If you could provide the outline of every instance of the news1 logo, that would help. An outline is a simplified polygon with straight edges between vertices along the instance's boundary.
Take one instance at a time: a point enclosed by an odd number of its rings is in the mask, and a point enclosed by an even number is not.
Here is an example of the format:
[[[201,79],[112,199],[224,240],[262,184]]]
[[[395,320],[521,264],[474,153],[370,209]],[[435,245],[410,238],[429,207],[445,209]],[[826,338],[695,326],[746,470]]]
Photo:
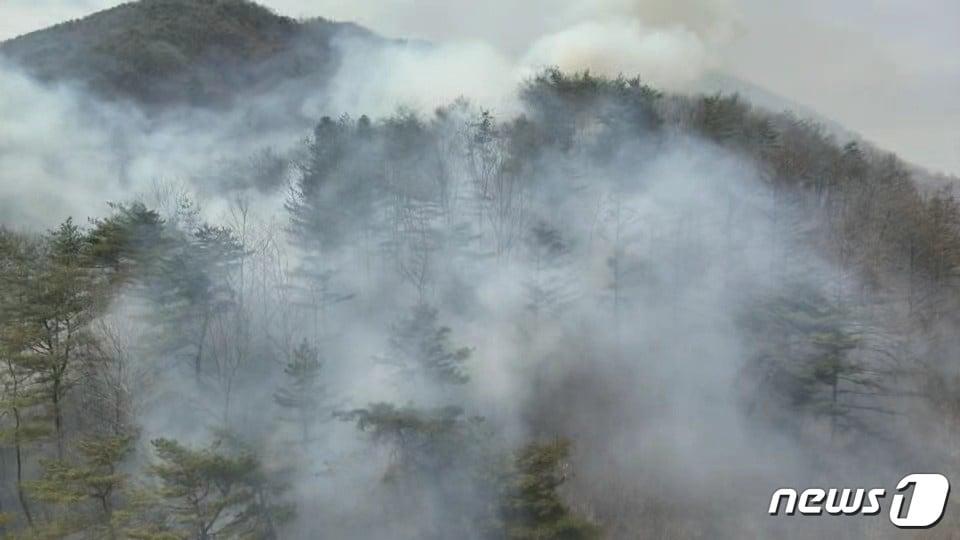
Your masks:
[[[799,493],[793,488],[776,489],[771,498],[768,513],[772,515],[778,515],[782,506],[784,515],[795,515],[796,511],[803,515],[814,516],[826,514],[833,515],[878,515],[882,510],[880,501],[886,496],[886,490],[882,488],[807,489]],[[899,481],[889,511],[889,518],[892,524],[902,529],[922,529],[934,527],[943,517],[950,491],[949,481],[942,474],[910,474]]]

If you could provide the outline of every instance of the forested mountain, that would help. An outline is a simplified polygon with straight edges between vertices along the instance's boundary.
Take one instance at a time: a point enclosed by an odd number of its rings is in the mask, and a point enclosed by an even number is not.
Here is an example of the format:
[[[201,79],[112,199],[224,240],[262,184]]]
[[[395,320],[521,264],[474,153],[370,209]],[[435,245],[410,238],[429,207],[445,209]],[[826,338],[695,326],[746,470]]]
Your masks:
[[[226,105],[241,91],[252,92],[269,88],[291,79],[328,74],[336,67],[336,56],[332,49],[332,41],[345,35],[373,40],[380,39],[356,25],[317,19],[301,21],[278,15],[260,5],[243,0],[148,0],[124,4],[81,19],[67,22],[3,42],[0,46],[0,53],[27,69],[33,75],[45,81],[76,81],[104,96],[115,99],[131,99],[142,104],[160,104]]]
[[[608,78],[547,68],[516,88],[521,113],[501,116],[463,98],[427,114],[406,109],[383,117],[320,116],[298,145],[228,168],[235,188],[205,200],[165,183],[131,200],[103,191],[109,212],[89,211],[45,232],[24,225],[0,228],[0,528],[10,538],[220,539],[225,538],[476,539],[896,537],[886,521],[851,517],[771,518],[766,512],[772,490],[785,486],[890,486],[908,472],[959,470],[960,376],[956,364],[960,318],[960,205],[951,190],[919,187],[912,168],[888,152],[832,134],[814,121],[754,107],[736,95],[674,95],[629,77]],[[259,37],[228,53],[232,61],[273,58],[295,24],[247,2],[190,2],[219,21],[216,31],[200,32],[192,16],[167,20],[185,35],[227,47],[235,31]],[[174,1],[147,0],[7,43],[4,50],[26,51],[47,32],[118,45],[161,19],[139,17]],[[193,77],[214,77],[205,98],[220,102],[216,72],[195,71],[217,46],[190,47],[184,37],[169,89],[147,95],[112,75],[143,65],[130,62],[91,86],[157,104],[183,98]],[[950,537],[960,523],[950,512],[927,537]],[[104,23],[115,32],[80,31]]]

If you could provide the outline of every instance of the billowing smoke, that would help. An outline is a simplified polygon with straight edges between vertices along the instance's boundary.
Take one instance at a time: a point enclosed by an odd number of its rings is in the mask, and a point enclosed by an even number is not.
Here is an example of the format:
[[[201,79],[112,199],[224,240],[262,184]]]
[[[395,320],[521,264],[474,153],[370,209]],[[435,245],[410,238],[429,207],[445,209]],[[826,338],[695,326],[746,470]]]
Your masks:
[[[0,215],[3,225],[38,231],[72,215],[79,221],[111,214],[105,202],[141,201],[161,212],[166,233],[191,245],[204,222],[225,226],[240,244],[238,263],[138,274],[101,319],[98,333],[130,362],[124,383],[142,389],[130,407],[144,441],[165,435],[201,445],[215,428],[227,426],[256,441],[270,468],[296,467],[290,486],[298,507],[291,538],[447,538],[452,530],[483,538],[483,528],[457,520],[489,511],[489,488],[472,474],[490,463],[484,452],[510,452],[533,440],[573,440],[566,501],[615,537],[632,537],[645,529],[663,537],[742,537],[780,534],[782,522],[762,521],[771,488],[840,479],[888,485],[894,465],[936,463],[937,452],[889,441],[872,447],[855,437],[845,439],[807,413],[783,417],[783,404],[755,387],[780,389],[776,365],[759,374],[754,362],[765,336],[743,320],[765,303],[805,286],[819,297],[872,296],[869,287],[817,249],[804,214],[758,158],[715,141],[768,133],[704,134],[701,101],[661,94],[637,82],[568,75],[542,68],[633,76],[666,88],[687,88],[717,63],[713,50],[737,29],[729,2],[608,2],[531,3],[514,9],[547,16],[496,24],[489,14],[507,12],[506,4],[431,2],[412,12],[405,2],[352,3],[348,14],[435,38],[472,37],[439,43],[374,41],[353,36],[334,41],[339,63],[328,80],[296,81],[252,92],[223,110],[176,106],[159,112],[102,100],[75,86],[40,84],[9,65],[0,66]],[[437,423],[475,437],[422,445],[457,452],[438,456],[358,429],[379,401],[426,410],[454,405],[464,410]],[[317,389],[316,414],[300,427],[276,409],[285,366],[305,342],[323,356],[322,392]],[[163,294],[189,277],[203,284],[204,305],[169,301]],[[817,532],[862,531],[858,522],[806,524]],[[788,389],[823,406],[824,390]],[[442,13],[457,13],[449,28],[435,26]],[[430,471],[412,480],[402,477],[407,467]],[[852,397],[850,411],[876,406]],[[467,24],[480,28],[473,37],[459,31]],[[504,48],[483,42],[502,34]],[[857,315],[844,320],[851,326],[866,325]],[[896,425],[884,441],[904,436]]]
[[[132,105],[106,103],[70,84],[48,86],[31,79],[15,67],[3,62],[0,66],[0,89],[4,98],[0,111],[0,152],[3,223],[9,226],[30,226],[49,227],[71,215],[80,220],[105,213],[107,201],[115,202],[153,195],[162,186],[179,185],[203,198],[205,194],[255,187],[255,173],[247,166],[245,178],[231,177],[231,165],[268,165],[271,148],[287,149],[302,136],[304,127],[289,118],[262,127],[244,109],[223,115],[200,109],[169,111],[160,115],[149,115]],[[258,126],[268,137],[262,138],[250,134]],[[271,177],[272,185],[283,180]],[[276,104],[271,111],[281,113]]]
[[[258,154],[288,150],[317,117],[342,114],[386,116],[401,106],[428,112],[464,96],[500,114],[513,115],[520,111],[514,88],[541,68],[554,65],[568,71],[586,70],[612,77],[641,75],[645,81],[666,88],[688,88],[716,63],[711,50],[731,33],[730,8],[710,1],[688,10],[657,2],[641,5],[611,1],[597,5],[573,2],[551,7],[550,25],[541,26],[529,20],[542,6],[503,25],[487,24],[489,32],[511,32],[494,46],[488,33],[458,34],[452,42],[383,43],[347,36],[334,42],[342,66],[330,80],[291,87],[283,86],[248,100],[225,116],[187,108],[147,116],[135,107],[101,103],[68,84],[51,87],[35,83],[10,64],[0,64],[0,81],[5,99],[0,109],[0,143],[6,223],[38,222],[48,226],[81,208],[104,207],[96,198],[124,199],[153,190],[156,183],[190,184],[230,162],[243,161]],[[454,8],[441,4],[420,6],[414,19],[404,3],[351,6],[349,15],[338,11],[342,6],[329,6],[329,16],[401,24],[404,30],[430,38],[450,38],[443,31],[458,26],[421,27],[416,24],[436,20],[431,10],[446,11]],[[456,7],[457,21],[475,21],[500,10],[469,5]],[[37,186],[45,186],[43,204],[18,204],[22,200],[37,199]],[[202,179],[200,191],[210,190],[210,178]],[[68,173],[71,177],[65,190],[61,181]],[[502,46],[515,43],[514,51]],[[310,91],[320,85],[322,92]]]
[[[644,79],[660,87],[681,88],[697,81],[710,66],[707,48],[696,34],[686,28],[646,29],[635,21],[617,19],[607,22],[595,21],[585,22],[537,40],[525,58],[525,64],[545,66],[555,65],[565,70],[576,71],[588,70],[610,76],[639,73],[643,74]]]

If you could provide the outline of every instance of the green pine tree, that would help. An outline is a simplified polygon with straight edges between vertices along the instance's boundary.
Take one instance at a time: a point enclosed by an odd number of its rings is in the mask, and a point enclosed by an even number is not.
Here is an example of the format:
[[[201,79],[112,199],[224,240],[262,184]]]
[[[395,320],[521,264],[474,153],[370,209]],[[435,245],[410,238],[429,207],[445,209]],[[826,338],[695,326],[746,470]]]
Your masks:
[[[117,538],[115,512],[120,493],[128,482],[127,475],[120,470],[120,465],[131,449],[132,438],[126,436],[89,437],[76,445],[81,461],[75,464],[57,460],[41,460],[43,471],[40,479],[29,483],[30,490],[38,501],[64,508],[66,512],[57,520],[45,527],[71,534],[80,533],[89,538]],[[94,509],[90,512],[91,503]]]
[[[90,323],[104,310],[107,300],[107,292],[99,275],[89,265],[87,237],[69,218],[57,229],[49,232],[45,237],[42,251],[34,269],[22,283],[22,294],[15,317],[21,344],[21,365],[33,372],[35,381],[45,388],[53,420],[58,459],[63,459],[65,430],[63,417],[64,399],[79,375],[81,363],[92,359],[94,340],[89,330]]]
[[[160,494],[176,528],[183,531],[196,540],[211,540],[215,538],[277,538],[279,525],[292,516],[292,508],[278,501],[286,486],[275,481],[266,474],[258,457],[244,448],[227,451],[221,441],[203,449],[192,449],[170,439],[155,439],[152,443],[159,459],[149,470],[161,481]]]
[[[320,383],[320,377],[323,366],[318,349],[309,345],[305,340],[293,351],[291,359],[283,369],[287,379],[286,385],[278,389],[274,394],[274,400],[277,405],[289,412],[291,416],[282,419],[294,423],[299,428],[302,444],[307,445],[311,438],[310,430],[316,421],[323,400],[325,389]]]
[[[409,317],[403,319],[393,327],[390,338],[391,352],[387,362],[396,366],[405,375],[424,378],[428,380],[445,384],[464,384],[470,380],[464,368],[464,364],[473,352],[469,347],[455,347],[450,340],[451,328],[439,324],[438,310],[422,303],[414,307]]]
[[[516,540],[579,540],[601,537],[599,528],[587,520],[576,515],[563,500],[558,490],[566,479],[564,469],[570,446],[567,440],[558,440],[550,442],[529,444],[517,452],[498,478],[498,495],[496,524],[490,532],[492,537]]]

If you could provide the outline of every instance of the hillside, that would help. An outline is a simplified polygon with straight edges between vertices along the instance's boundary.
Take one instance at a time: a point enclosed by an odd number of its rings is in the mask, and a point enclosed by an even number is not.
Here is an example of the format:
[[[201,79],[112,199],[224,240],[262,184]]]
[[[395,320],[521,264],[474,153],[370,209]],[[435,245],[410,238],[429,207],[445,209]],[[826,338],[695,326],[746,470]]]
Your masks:
[[[544,68],[513,89],[518,111],[491,111],[463,97],[427,111],[399,106],[388,113],[339,110],[323,74],[337,67],[340,35],[381,39],[357,27],[321,19],[299,22],[241,0],[143,0],[6,42],[2,52],[45,81],[75,80],[101,95],[172,112],[146,117],[135,107],[92,106],[86,93],[49,91],[34,82],[0,87],[0,452],[0,536],[16,538],[479,540],[640,538],[896,538],[899,530],[878,516],[770,516],[770,494],[785,486],[875,486],[895,492],[897,480],[914,471],[960,471],[960,198],[896,156],[749,83],[717,76],[708,95],[663,92],[639,79]],[[397,55],[378,63],[344,53],[344,66],[363,68],[339,84],[354,94],[362,84],[430,91],[431,78],[390,77]],[[17,217],[21,207],[65,219],[51,228]],[[956,511],[923,538],[951,538],[960,527]],[[287,85],[323,103],[305,108]],[[462,72],[448,75],[469,96]]]
[[[245,0],[144,0],[123,5],[15,38],[0,44],[0,52],[43,81],[76,81],[111,99],[130,99],[143,104],[188,103],[198,105],[216,105],[225,103],[242,91],[261,89],[286,79],[321,73],[335,66],[335,56],[331,50],[332,40],[345,33],[373,38],[372,34],[352,24],[316,19],[302,22],[276,14],[266,8]]]

